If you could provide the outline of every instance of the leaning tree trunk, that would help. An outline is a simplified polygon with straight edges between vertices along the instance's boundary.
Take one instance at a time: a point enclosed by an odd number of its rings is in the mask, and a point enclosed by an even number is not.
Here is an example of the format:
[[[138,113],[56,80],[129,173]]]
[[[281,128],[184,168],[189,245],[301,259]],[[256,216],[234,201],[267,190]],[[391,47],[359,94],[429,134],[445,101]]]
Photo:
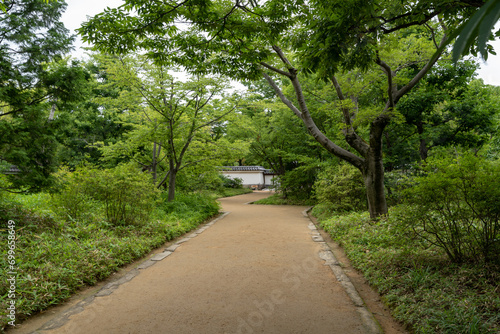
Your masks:
[[[364,179],[370,217],[374,219],[387,214],[388,210],[385,192],[384,181],[384,171],[383,162],[381,155],[375,154],[370,150],[365,158],[364,168],[362,170],[362,174]]]

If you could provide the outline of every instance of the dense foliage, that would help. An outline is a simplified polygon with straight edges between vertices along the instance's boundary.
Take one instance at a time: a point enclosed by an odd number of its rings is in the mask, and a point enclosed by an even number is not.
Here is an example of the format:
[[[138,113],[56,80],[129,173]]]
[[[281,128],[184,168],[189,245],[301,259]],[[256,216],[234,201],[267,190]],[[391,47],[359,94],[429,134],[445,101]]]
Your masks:
[[[414,230],[416,234],[444,250],[451,261],[459,263],[465,261],[488,262],[500,262],[500,208],[498,204],[500,199],[500,166],[497,162],[493,163],[469,154],[459,154],[439,159],[430,159],[425,169],[426,175],[413,179],[411,187],[405,190],[408,204],[408,227]]]
[[[0,160],[8,169],[14,164],[22,173],[11,175],[11,180],[15,189],[22,187],[36,191],[50,185],[50,175],[56,168],[57,139],[56,134],[59,125],[55,118],[55,112],[65,108],[65,104],[81,99],[81,89],[87,77],[76,61],[69,64],[65,62],[54,63],[70,50],[73,39],[59,19],[66,6],[65,2],[37,0],[13,1],[4,1],[5,11],[0,11]]]
[[[319,173],[318,178],[314,185],[315,191],[316,199],[326,207],[333,212],[341,212],[362,211],[366,206],[366,195],[362,177],[356,169],[349,165],[344,164],[333,167],[326,167]]]
[[[61,183],[61,189],[54,196],[54,202],[58,204],[54,209],[63,217],[70,221],[78,220],[90,223],[97,216],[104,216],[107,222],[114,226],[123,225],[143,224],[148,222],[158,196],[158,193],[147,174],[141,173],[139,169],[130,164],[118,166],[112,169],[82,168],[62,178]]]

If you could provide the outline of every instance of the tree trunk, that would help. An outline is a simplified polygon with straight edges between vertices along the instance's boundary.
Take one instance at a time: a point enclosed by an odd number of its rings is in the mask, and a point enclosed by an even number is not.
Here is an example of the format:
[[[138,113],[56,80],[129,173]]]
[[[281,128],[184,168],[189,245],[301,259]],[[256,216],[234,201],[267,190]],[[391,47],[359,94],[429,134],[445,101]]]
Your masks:
[[[173,160],[170,160],[169,164],[170,166],[168,190],[168,202],[174,201],[175,197],[175,191],[176,175],[177,171],[174,164]]]
[[[424,161],[427,159],[428,155],[428,149],[427,144],[425,138],[423,138],[423,131],[424,133],[423,125],[424,124],[420,123],[418,124],[417,125],[417,130],[419,137],[420,142],[419,149],[419,154],[422,161]]]
[[[420,140],[419,152],[421,160],[424,161],[427,159],[428,155],[428,149],[425,138],[424,140],[422,137]]]
[[[375,219],[388,213],[387,201],[386,200],[384,182],[384,172],[383,161],[380,155],[374,154],[371,150],[366,157],[365,165],[362,171],[365,184],[368,204],[368,208],[371,218]]]
[[[153,183],[156,187],[157,179],[157,165],[156,148],[157,144],[155,140],[153,147],[153,152],[152,165]]]

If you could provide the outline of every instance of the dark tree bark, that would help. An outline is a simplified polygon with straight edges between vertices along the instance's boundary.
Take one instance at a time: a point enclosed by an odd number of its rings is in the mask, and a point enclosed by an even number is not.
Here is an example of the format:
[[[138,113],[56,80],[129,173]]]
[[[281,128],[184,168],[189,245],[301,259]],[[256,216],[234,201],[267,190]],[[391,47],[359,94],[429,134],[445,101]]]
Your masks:
[[[170,159],[169,162],[169,171],[168,196],[168,200],[169,202],[174,200],[175,198],[175,185],[176,181],[177,169],[173,160],[174,159]]]
[[[423,162],[424,161],[426,160],[428,156],[428,152],[429,148],[428,148],[426,140],[423,137],[423,131],[424,133],[423,125],[424,124],[421,123],[417,124],[417,132],[419,136],[419,142],[420,140],[419,148],[419,152],[420,158]]]

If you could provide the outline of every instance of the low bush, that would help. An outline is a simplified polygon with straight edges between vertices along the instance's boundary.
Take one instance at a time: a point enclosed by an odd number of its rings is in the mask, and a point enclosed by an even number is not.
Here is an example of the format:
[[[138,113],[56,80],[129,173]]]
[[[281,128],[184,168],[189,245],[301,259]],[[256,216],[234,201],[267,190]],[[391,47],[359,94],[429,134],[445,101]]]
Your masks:
[[[367,213],[354,213],[343,215],[337,215],[321,221],[321,225],[345,250],[354,267],[360,270],[371,285],[379,291],[384,302],[391,308],[393,316],[404,324],[413,332],[419,334],[450,333],[448,334],[493,333],[500,333],[500,297],[498,293],[498,283],[500,279],[500,266],[493,264],[476,264],[472,263],[454,264],[450,262],[443,250],[422,239],[407,226],[408,219],[411,214],[405,205],[390,209],[389,218],[373,222]]]
[[[220,174],[219,177],[221,179],[222,183],[222,187],[227,188],[233,188],[237,189],[242,188],[243,182],[244,181],[240,178],[231,178]]]
[[[329,207],[331,211],[338,212],[346,212],[362,210],[366,209],[367,205],[367,201],[365,188],[363,178],[359,170],[352,166],[347,164],[341,164],[331,167],[327,167],[320,172],[314,185],[314,191],[318,202]]]
[[[443,249],[452,261],[458,263],[466,261],[500,262],[500,165],[466,153],[455,157],[448,157],[429,159],[425,170],[428,175],[415,178],[412,187],[405,190],[410,213],[407,225],[420,236],[429,242]]]
[[[290,200],[291,202],[298,203],[307,201],[311,199],[313,194],[313,186],[317,176],[319,169],[316,164],[306,164],[287,171],[284,175],[277,176],[275,182],[275,188],[282,198],[286,200]]]
[[[103,215],[108,223],[115,225],[143,224],[147,222],[154,207],[156,199],[159,193],[151,182],[150,176],[131,165],[122,165],[115,168],[102,170],[91,168],[82,168],[72,173],[60,173],[60,191],[54,195],[54,210],[69,220],[82,220],[90,222],[98,219],[99,213]]]
[[[199,193],[180,193],[176,194],[175,200],[170,202],[167,201],[167,193],[162,194],[163,200],[160,207],[168,216],[189,221],[198,221],[201,219],[207,219],[217,214],[220,210],[220,204],[207,194]]]

